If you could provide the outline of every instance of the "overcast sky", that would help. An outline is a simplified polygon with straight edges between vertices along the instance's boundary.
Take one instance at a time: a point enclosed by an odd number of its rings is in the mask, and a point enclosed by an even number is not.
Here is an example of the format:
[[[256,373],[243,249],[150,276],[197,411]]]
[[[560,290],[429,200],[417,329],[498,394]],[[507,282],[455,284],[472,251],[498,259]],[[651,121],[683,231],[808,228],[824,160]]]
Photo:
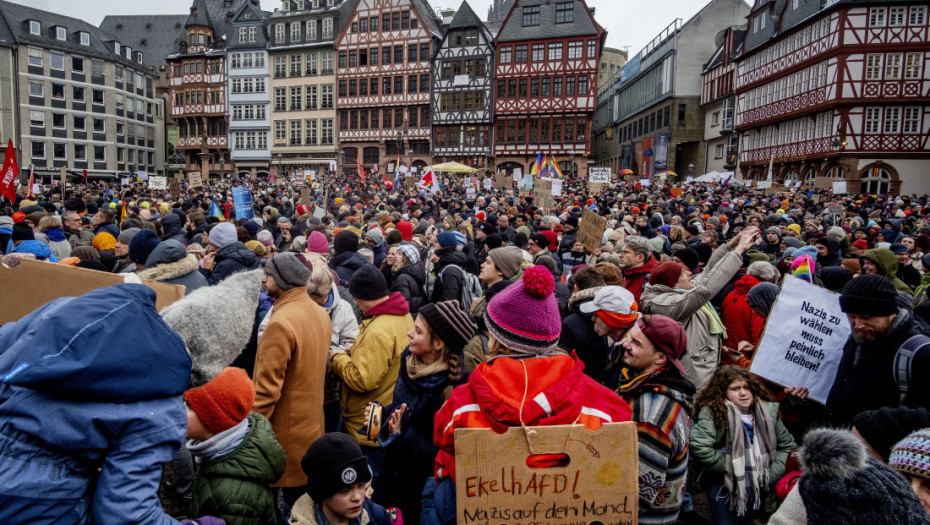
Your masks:
[[[628,0],[588,0],[588,5],[596,8],[595,18],[608,31],[607,46],[622,49],[629,46],[630,55],[634,55],[678,17],[685,21],[696,13],[707,3],[703,0],[650,0],[645,2]],[[130,15],[135,14],[183,14],[189,11],[192,0],[160,0],[156,2],[141,2],[129,0],[11,0],[17,3],[85,20],[98,26],[106,14]],[[470,5],[483,20],[486,16],[491,0],[469,0]],[[463,0],[429,0],[434,8],[458,8]],[[282,4],[276,0],[261,0],[262,9],[272,11]]]

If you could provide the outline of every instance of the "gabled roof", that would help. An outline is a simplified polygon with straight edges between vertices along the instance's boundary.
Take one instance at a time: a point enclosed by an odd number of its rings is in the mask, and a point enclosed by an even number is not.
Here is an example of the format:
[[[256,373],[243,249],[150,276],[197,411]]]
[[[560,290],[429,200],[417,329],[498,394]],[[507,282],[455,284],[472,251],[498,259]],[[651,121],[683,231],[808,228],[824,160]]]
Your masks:
[[[556,8],[557,2],[547,2],[540,4],[538,0],[517,0],[513,5],[496,37],[496,42],[510,42],[530,40],[538,40],[578,36],[604,36],[604,30],[595,20],[584,0],[576,0],[572,1],[573,9],[573,23],[555,24]],[[524,7],[540,7],[539,20],[539,25],[526,27],[522,26],[522,9]]]
[[[101,29],[116,36],[120,41],[130,46],[135,50],[142,51],[146,63],[158,67],[165,65],[165,56],[177,52],[179,44],[185,40],[184,25],[189,15],[179,14],[177,15],[109,15],[104,18],[101,24]]]
[[[431,32],[436,38],[442,38],[443,34],[442,27],[442,22],[430,5],[428,0],[410,0],[411,5],[416,9],[420,19],[424,24],[427,30]]]
[[[133,52],[142,50],[130,43],[122,41],[118,37],[82,20],[5,1],[0,0],[0,18],[4,19],[0,27],[0,45],[33,45],[122,63],[140,69],[151,64],[149,55],[143,51],[143,65],[133,60],[126,59],[124,54],[116,54],[112,42],[119,42],[132,48]],[[32,35],[29,30],[28,20],[40,22],[42,35]],[[67,28],[67,41],[58,40],[52,28],[57,26]],[[90,45],[81,45],[78,32],[87,32],[90,36]]]
[[[481,27],[483,24],[471,8],[466,0],[462,4],[458,11],[454,14],[452,21],[450,22],[449,29],[460,29]]]
[[[270,14],[262,11],[251,2],[245,2],[239,8],[232,17],[231,25],[234,30],[228,36],[229,43],[228,48],[255,49],[259,48],[264,49],[268,42],[265,30],[265,25],[267,22]],[[238,42],[238,28],[252,26],[257,25],[256,37],[255,42]]]
[[[192,26],[198,26],[213,27],[213,23],[210,17],[206,4],[206,0],[193,0],[190,14],[185,24],[185,28]]]

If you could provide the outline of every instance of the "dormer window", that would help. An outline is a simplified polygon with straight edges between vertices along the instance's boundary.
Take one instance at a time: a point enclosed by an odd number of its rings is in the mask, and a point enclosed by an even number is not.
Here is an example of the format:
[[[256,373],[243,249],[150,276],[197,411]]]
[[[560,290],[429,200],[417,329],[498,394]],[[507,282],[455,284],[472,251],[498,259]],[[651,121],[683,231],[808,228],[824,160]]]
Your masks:
[[[89,46],[90,44],[90,37],[89,33],[85,32],[81,32],[79,33],[80,37],[80,41],[81,45]]]
[[[130,60],[132,59],[132,51],[131,47],[127,46],[125,48],[125,57]]]
[[[63,27],[56,27],[56,36],[57,40],[66,41],[67,41],[67,29]]]
[[[114,42],[114,50],[115,54],[120,55],[121,49],[121,47],[119,42]]]
[[[137,52],[136,55],[136,59],[138,63],[142,64],[143,62],[143,53],[141,52]]]
[[[282,10],[285,12],[289,12],[290,10],[290,0],[285,0],[283,3]]]
[[[41,26],[40,22],[30,20],[29,23],[30,30],[30,34],[35,35],[41,35]]]

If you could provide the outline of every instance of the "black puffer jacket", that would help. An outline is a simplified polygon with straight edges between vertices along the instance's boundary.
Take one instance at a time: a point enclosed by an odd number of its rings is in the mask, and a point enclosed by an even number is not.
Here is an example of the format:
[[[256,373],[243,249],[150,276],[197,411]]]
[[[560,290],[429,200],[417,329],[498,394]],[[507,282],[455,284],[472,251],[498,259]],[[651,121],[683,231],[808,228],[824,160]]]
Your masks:
[[[364,256],[354,251],[344,251],[332,259],[329,264],[330,268],[334,270],[338,274],[340,281],[339,286],[348,286],[348,282],[350,281],[356,270],[370,263]]]
[[[260,265],[260,261],[253,251],[247,248],[243,243],[237,241],[222,248],[216,252],[215,259],[215,265],[212,271],[201,268],[200,271],[206,278],[210,286],[216,284],[232,274],[242,271],[258,269]]]
[[[168,213],[160,219],[164,232],[160,240],[165,241],[171,239],[176,240],[183,245],[187,244],[187,238],[184,234],[182,221],[179,215],[175,213]]]
[[[434,270],[436,277],[431,299],[433,303],[450,300],[459,301],[464,279],[463,271],[455,268],[449,268],[446,272],[441,272],[445,267],[451,264],[457,265],[464,270],[468,259],[464,253],[455,250],[455,248],[443,248],[435,252],[439,260],[434,266]]]
[[[583,304],[593,301],[595,295],[602,287],[595,287],[574,293],[568,301],[567,308],[571,313],[563,319],[561,332],[559,340],[559,347],[569,352],[575,351],[585,366],[584,373],[599,382],[602,380],[602,376],[607,365],[610,348],[605,337],[596,334],[592,320],[594,313],[583,313],[578,308]]]
[[[424,287],[426,280],[426,276],[424,268],[421,263],[417,263],[406,266],[398,272],[394,273],[390,290],[392,292],[400,292],[406,300],[409,306],[411,315],[415,315],[421,306],[427,302],[427,298],[425,294]]]

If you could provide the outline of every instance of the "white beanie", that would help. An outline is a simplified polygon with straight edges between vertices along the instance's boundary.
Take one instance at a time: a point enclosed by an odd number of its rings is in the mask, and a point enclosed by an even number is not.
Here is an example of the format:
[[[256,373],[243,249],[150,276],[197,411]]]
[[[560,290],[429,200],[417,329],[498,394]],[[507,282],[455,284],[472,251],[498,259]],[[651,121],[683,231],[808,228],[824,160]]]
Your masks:
[[[209,237],[210,243],[220,248],[227,246],[237,241],[238,239],[236,228],[232,223],[226,222],[221,222],[212,228],[209,232]]]

